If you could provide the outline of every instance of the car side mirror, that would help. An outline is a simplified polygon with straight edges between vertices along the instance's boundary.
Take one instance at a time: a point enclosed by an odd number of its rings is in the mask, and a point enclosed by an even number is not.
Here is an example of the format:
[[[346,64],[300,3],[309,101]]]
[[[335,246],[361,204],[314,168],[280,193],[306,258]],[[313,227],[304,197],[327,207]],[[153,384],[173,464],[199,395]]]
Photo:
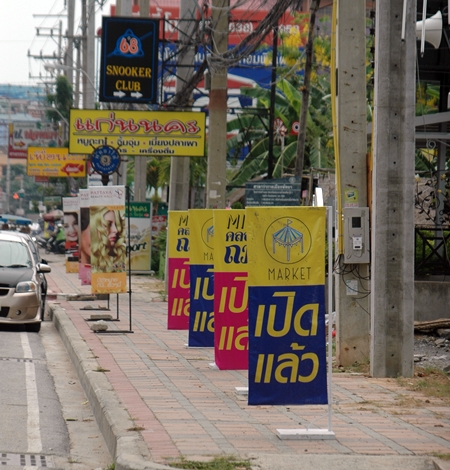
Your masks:
[[[51,268],[47,264],[41,263],[39,263],[37,267],[37,272],[40,273],[49,273],[51,272]]]

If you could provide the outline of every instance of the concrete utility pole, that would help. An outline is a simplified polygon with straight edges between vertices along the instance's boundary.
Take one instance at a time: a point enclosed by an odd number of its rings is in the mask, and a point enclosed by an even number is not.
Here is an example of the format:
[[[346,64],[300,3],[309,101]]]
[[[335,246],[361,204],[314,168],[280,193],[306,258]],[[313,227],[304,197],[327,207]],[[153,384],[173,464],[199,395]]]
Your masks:
[[[375,93],[374,122],[373,214],[372,221],[372,255],[371,314],[372,326],[371,351],[371,375],[375,377],[412,377],[414,370],[413,364],[414,278],[414,194],[415,128],[414,124],[415,110],[416,0],[409,0],[406,4],[406,14],[403,18],[403,0],[377,0],[376,13]],[[401,40],[402,18],[405,23],[405,41]]]
[[[68,23],[67,32],[67,52],[66,52],[64,64],[72,68],[67,69],[66,74],[69,83],[73,88],[74,82],[73,78],[74,56],[74,24],[75,4],[75,0],[68,0],[67,11],[67,19]],[[78,103],[75,104],[78,105]]]
[[[82,0],[83,35],[83,67],[84,73],[82,77],[83,89],[83,109],[94,109],[95,105],[95,91],[94,87],[95,75],[95,0]]]
[[[146,200],[146,191],[147,185],[146,174],[148,156],[140,156],[136,155],[134,158],[134,201],[145,202]],[[150,0],[140,0],[140,16],[143,17],[148,18],[150,14]]]
[[[132,16],[132,0],[117,0],[116,5],[116,11],[117,16],[130,17]],[[117,177],[117,184],[114,180],[114,184],[123,185],[127,185],[127,161],[122,161],[119,167],[119,175],[114,175],[114,177]]]
[[[343,225],[338,222],[343,217],[342,209],[347,205],[356,204],[360,207],[367,207],[367,139],[366,92],[366,7],[365,2],[350,0],[337,0],[337,38],[336,42],[337,86],[337,126],[340,164],[336,175],[340,201],[338,205],[337,220],[339,243],[344,240]],[[341,255],[335,277],[335,286],[337,321],[336,353],[338,365],[347,365],[368,360],[370,351],[369,281],[363,280],[369,276],[368,264],[345,264]],[[350,203],[348,196],[350,192],[355,195]]]
[[[215,66],[211,71],[211,84],[209,104],[209,127],[208,150],[208,160],[206,202],[206,208],[215,208],[224,209],[226,204],[226,136],[227,114],[227,66]],[[227,51],[228,47],[229,5],[229,0],[213,0],[212,7],[212,17],[213,31],[212,35],[213,49],[213,54],[221,54]]]
[[[194,70],[193,65],[194,63],[195,51],[193,47],[189,45],[193,42],[191,37],[196,26],[194,19],[196,18],[197,4],[196,0],[180,0],[179,29],[179,45],[176,87],[176,94],[182,90],[184,84],[192,77]],[[190,157],[171,157],[170,178],[169,203],[169,210],[187,210],[189,206]]]

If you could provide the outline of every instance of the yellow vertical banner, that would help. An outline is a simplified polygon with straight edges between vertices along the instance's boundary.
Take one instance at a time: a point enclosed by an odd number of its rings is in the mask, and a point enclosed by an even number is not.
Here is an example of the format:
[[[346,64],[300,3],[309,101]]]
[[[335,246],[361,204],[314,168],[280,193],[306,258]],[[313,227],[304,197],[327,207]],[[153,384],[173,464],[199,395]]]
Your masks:
[[[325,261],[326,207],[254,207],[246,209],[248,229],[249,285],[249,390],[248,405],[273,405],[324,404],[328,403],[326,363],[325,306]]]
[[[209,209],[189,209],[190,241],[190,303],[189,330],[188,343],[190,347],[214,347],[214,239],[215,233],[213,221],[213,210]]]
[[[248,236],[251,241],[249,248],[254,255],[249,257],[249,285],[257,286],[314,285],[325,284],[325,267],[324,263],[326,207],[253,207],[245,209],[248,220]]]
[[[214,331],[215,363],[220,370],[248,369],[248,321],[247,256],[247,228],[245,210],[214,210],[214,229],[215,233],[214,250]]]
[[[189,329],[190,288],[189,247],[190,232],[189,225],[189,216],[188,211],[183,211],[168,211],[168,218],[167,232],[168,240],[168,329],[183,330]]]

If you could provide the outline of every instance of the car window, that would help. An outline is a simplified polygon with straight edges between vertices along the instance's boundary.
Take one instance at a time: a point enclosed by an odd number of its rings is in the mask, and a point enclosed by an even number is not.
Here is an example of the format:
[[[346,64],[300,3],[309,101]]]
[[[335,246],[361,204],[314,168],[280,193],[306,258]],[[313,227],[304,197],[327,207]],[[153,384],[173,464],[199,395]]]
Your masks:
[[[33,240],[27,240],[27,242],[31,250],[36,263],[39,263],[40,261],[40,257],[39,252],[36,245],[34,244]]]
[[[31,267],[32,263],[30,257],[30,253],[26,245],[22,243],[18,242],[2,240],[0,242],[0,265],[4,267],[18,267],[22,266],[27,267]]]

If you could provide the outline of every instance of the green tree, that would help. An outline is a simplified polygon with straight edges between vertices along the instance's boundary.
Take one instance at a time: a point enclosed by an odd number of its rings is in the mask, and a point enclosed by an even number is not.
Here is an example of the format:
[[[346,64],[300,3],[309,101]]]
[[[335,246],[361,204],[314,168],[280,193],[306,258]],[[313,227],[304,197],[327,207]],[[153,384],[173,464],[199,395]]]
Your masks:
[[[47,118],[52,122],[58,123],[62,120],[68,120],[69,118],[70,110],[73,105],[73,90],[67,79],[64,75],[60,75],[56,78],[55,93],[49,93],[46,98],[48,106],[52,109],[47,109],[46,114]]]
[[[309,23],[309,15],[296,14],[296,27],[279,35],[281,43],[278,49],[281,55],[284,66],[277,69],[278,82],[277,80],[275,103],[275,118],[281,118],[287,130],[284,140],[276,139],[273,151],[275,163],[273,177],[280,177],[286,170],[293,174],[298,145],[297,136],[291,133],[292,123],[298,123],[304,95],[304,74],[298,73],[303,71],[305,57],[299,48],[305,46],[308,37]],[[331,42],[329,36],[319,35],[314,38],[313,60],[311,66],[308,105],[305,109],[305,120],[304,168],[334,168],[334,155],[332,138],[331,99],[329,77]],[[245,158],[241,167],[235,171],[230,181],[229,185],[240,185],[257,176],[267,172],[267,161],[269,154],[268,136],[269,122],[268,110],[270,106],[270,90],[257,87],[252,89],[242,88],[241,93],[257,100],[256,111],[250,109],[237,119],[228,123],[228,132],[236,134],[228,141],[228,157],[231,162],[236,161],[244,148],[249,150]],[[326,18],[321,18],[323,22],[330,21]]]

